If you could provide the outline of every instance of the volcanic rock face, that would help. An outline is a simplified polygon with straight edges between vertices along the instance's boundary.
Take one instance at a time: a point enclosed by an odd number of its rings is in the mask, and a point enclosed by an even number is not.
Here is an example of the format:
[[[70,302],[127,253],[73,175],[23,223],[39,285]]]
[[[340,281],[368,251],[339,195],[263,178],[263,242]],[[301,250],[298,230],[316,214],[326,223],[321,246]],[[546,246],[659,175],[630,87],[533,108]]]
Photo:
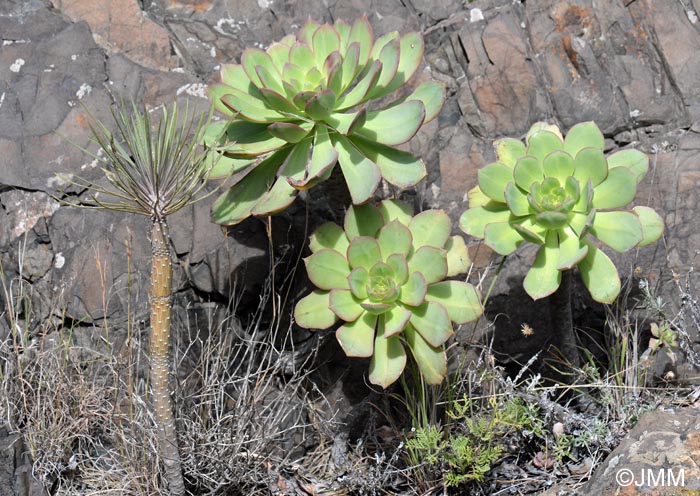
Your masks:
[[[522,136],[534,121],[556,121],[565,131],[578,121],[595,120],[605,134],[608,150],[633,146],[650,154],[651,168],[636,197],[661,213],[667,225],[663,241],[621,256],[613,255],[623,277],[644,277],[666,297],[673,295],[673,272],[686,275],[700,246],[700,217],[695,214],[700,200],[700,125],[700,1],[662,2],[651,0],[592,1],[439,0],[313,0],[293,3],[274,0],[5,0],[0,3],[0,256],[6,279],[31,284],[32,318],[36,323],[56,314],[87,325],[105,318],[126,319],[126,299],[131,295],[134,314],[145,312],[148,248],[144,218],[70,208],[53,198],[68,194],[81,199],[85,193],[69,185],[73,175],[97,181],[101,174],[96,161],[68,142],[96,151],[88,140],[90,115],[110,123],[109,105],[115,100],[132,98],[154,108],[178,98],[208,109],[206,91],[221,63],[238,62],[244,47],[263,47],[300,27],[309,16],[321,21],[351,20],[366,12],[377,35],[392,30],[422,30],[426,39],[426,63],[416,79],[431,77],[446,83],[448,97],[441,115],[406,146],[423,158],[429,169],[428,180],[419,186],[416,201],[423,208],[444,208],[455,221],[466,207],[466,192],[476,184],[476,170],[495,159],[491,141],[504,136]],[[293,263],[306,238],[303,199],[272,220],[273,244],[268,243],[266,223],[255,218],[227,230],[209,223],[209,209],[215,195],[171,218],[177,289],[193,288],[201,297],[225,300],[235,285],[253,305],[269,271],[272,244],[275,256],[285,251]],[[525,248],[506,261],[487,308],[490,315],[507,314],[496,322],[495,347],[525,361],[533,351],[556,342],[546,317],[546,301],[533,304],[522,290],[522,278],[534,252]],[[311,192],[309,230],[342,214],[343,205]],[[604,315],[582,292],[575,309],[579,316]],[[469,239],[479,271],[493,259],[489,250]],[[537,331],[525,339],[519,331],[524,322]],[[601,325],[593,319],[578,321],[579,326]],[[700,281],[691,278],[690,287],[697,294]]]

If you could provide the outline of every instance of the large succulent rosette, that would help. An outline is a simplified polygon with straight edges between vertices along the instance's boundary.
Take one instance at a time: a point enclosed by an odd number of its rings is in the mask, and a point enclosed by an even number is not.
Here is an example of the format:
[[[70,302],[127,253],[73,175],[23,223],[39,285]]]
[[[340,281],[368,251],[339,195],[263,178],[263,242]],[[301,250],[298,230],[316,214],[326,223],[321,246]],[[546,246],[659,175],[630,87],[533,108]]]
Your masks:
[[[477,319],[483,312],[479,296],[474,287],[466,282],[444,279],[467,272],[470,263],[464,240],[458,236],[450,236],[451,222],[443,210],[428,210],[413,217],[405,204],[388,200],[376,207],[367,205],[349,207],[343,228],[333,223],[324,224],[311,237],[310,246],[313,254],[304,260],[310,280],[319,288],[298,302],[294,313],[297,324],[305,328],[324,329],[331,327],[339,320],[344,322],[335,334],[346,355],[353,357],[371,357],[369,378],[371,382],[386,388],[402,374],[407,360],[406,347],[410,350],[426,383],[437,384],[446,376],[446,358],[443,345],[453,333],[452,323],[462,324]]]
[[[424,45],[421,35],[415,31],[401,36],[394,31],[375,38],[367,18],[362,16],[352,26],[340,20],[331,25],[308,21],[296,35],[288,35],[265,50],[250,48],[244,51],[240,64],[222,65],[220,83],[210,87],[209,96],[215,109],[229,119],[210,124],[205,142],[219,150],[211,178],[226,178],[232,174],[245,173],[230,189],[218,198],[213,209],[213,221],[223,224],[234,224],[251,215],[267,215],[284,209],[293,201],[297,193],[327,179],[336,165],[340,165],[354,204],[364,203],[373,195],[382,178],[400,188],[411,187],[426,176],[423,161],[394,147],[410,140],[421,126],[437,116],[444,101],[444,86],[432,81],[422,83],[411,93],[389,100],[391,95],[414,75],[422,60]]]
[[[507,255],[513,252],[525,241],[541,246],[524,280],[525,290],[534,300],[550,295],[559,287],[562,271],[577,267],[585,285],[596,302],[611,303],[620,292],[620,280],[616,267],[599,246],[604,245],[620,252],[647,245],[659,239],[663,232],[663,221],[652,208],[637,205],[631,210],[620,210],[634,199],[638,184],[644,179],[649,167],[648,157],[639,150],[627,149],[605,156],[603,134],[592,121],[574,125],[564,139],[558,127],[537,122],[527,134],[525,142],[507,137],[493,143],[499,160],[482,168],[478,174],[478,186],[469,192],[469,208],[460,218],[460,226],[464,232],[481,239],[498,254]]]

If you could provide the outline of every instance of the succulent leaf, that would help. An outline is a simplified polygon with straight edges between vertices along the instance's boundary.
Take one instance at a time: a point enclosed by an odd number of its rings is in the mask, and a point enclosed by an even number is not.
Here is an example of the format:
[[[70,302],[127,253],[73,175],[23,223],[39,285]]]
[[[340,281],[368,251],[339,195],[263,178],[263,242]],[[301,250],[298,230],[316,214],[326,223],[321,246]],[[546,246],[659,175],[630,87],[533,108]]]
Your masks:
[[[437,347],[442,345],[452,336],[453,332],[452,326],[449,315],[446,309],[442,304],[432,301],[427,301],[412,310],[412,315],[410,319],[411,324],[431,346]]]
[[[465,282],[457,281],[443,281],[431,285],[428,290],[426,296],[427,301],[440,303],[447,310],[450,320],[458,324],[462,324],[476,320],[483,314],[483,308],[479,296],[476,290],[472,285]]]
[[[382,323],[379,324],[374,345],[374,352],[370,361],[369,378],[370,382],[380,386],[386,388],[398,379],[405,367],[407,358],[405,350],[398,336],[385,337]]]
[[[433,347],[409,324],[405,328],[406,341],[407,345],[411,351],[419,367],[420,372],[427,384],[440,384],[447,374],[447,359],[445,351],[440,347]]]
[[[451,226],[451,222],[448,215],[442,210],[429,210],[420,213],[412,219],[408,226],[411,233],[414,247],[431,246],[441,248],[446,244],[450,236]]]
[[[651,208],[642,206],[637,206],[632,209],[638,216],[643,232],[643,239],[638,244],[639,247],[646,246],[658,240],[663,233],[664,227],[663,219]]]
[[[379,242],[373,237],[367,236],[360,236],[352,239],[347,251],[347,259],[351,268],[365,267],[372,267],[382,259]]]
[[[639,218],[635,213],[624,211],[614,211],[610,212],[597,212],[589,232],[603,243],[620,252],[625,252],[637,246],[643,240],[642,228]]]
[[[321,291],[317,291],[322,297],[313,297],[316,305],[320,302],[328,307],[318,314],[326,324],[338,318],[346,323],[335,334],[348,356],[372,356],[369,381],[387,387],[404,369],[406,357],[404,343],[411,348],[415,359],[428,361],[417,365],[434,381],[444,376],[444,352],[441,347],[453,333],[452,322],[463,323],[477,319],[483,311],[479,296],[474,287],[464,282],[444,281],[445,277],[466,272],[470,266],[466,243],[460,236],[450,237],[450,223],[446,212],[429,210],[412,217],[408,206],[395,200],[385,200],[379,205],[350,206],[345,217],[344,230],[333,224],[324,224],[311,237],[312,255],[304,260],[309,278]],[[309,300],[301,299],[303,312],[298,311],[300,325],[304,326],[312,321]],[[409,338],[404,333],[410,328],[416,335]]]
[[[642,181],[649,169],[649,160],[648,156],[639,150],[631,149],[626,149],[614,153],[609,156],[607,160],[609,168],[624,167],[626,168],[635,175],[637,184],[638,184]]]
[[[309,245],[312,252],[316,252],[323,248],[331,249],[341,253],[346,253],[349,243],[344,231],[341,227],[334,223],[328,222],[319,227],[310,237]]]
[[[499,162],[511,168],[514,168],[517,162],[526,155],[526,148],[523,142],[519,140],[511,138],[505,138],[494,141],[493,146]]]
[[[602,151],[605,144],[604,136],[600,130],[594,122],[590,121],[574,125],[569,131],[564,140],[564,150],[574,158],[582,149],[592,147]]]
[[[620,167],[609,170],[607,178],[594,189],[594,194],[592,202],[592,207],[598,209],[604,209],[619,208],[623,207],[632,201],[636,193],[636,179],[633,173],[623,167]]]
[[[329,303],[329,292],[317,290],[304,297],[296,304],[294,312],[294,318],[298,325],[306,328],[325,329],[332,326],[337,320],[337,318],[330,308]]]
[[[447,277],[454,277],[454,276],[466,273],[470,268],[471,262],[466,244],[464,240],[461,236],[452,236],[445,245],[445,249],[447,252],[446,257],[448,268]]]
[[[561,280],[561,272],[556,268],[559,260],[559,252],[557,234],[555,231],[549,231],[545,241],[545,245],[541,246],[537,254],[534,262],[526,275],[524,282],[524,287],[529,296],[536,300],[550,295],[556,291],[560,284]]]
[[[505,188],[508,183],[512,181],[513,177],[513,171],[505,165],[500,163],[493,163],[486,166],[478,171],[478,181],[481,191],[487,196],[493,200],[501,203],[505,203]]]
[[[444,249],[431,246],[419,246],[416,250],[412,257],[408,261],[409,273],[420,272],[423,276],[428,284],[432,284],[438,282],[446,277],[448,269],[447,266],[447,254]]]
[[[364,203],[374,194],[382,178],[400,188],[412,187],[426,176],[425,164],[410,153],[393,148],[412,138],[423,124],[437,116],[445,99],[444,85],[430,81],[425,82],[400,99],[385,98],[406,84],[420,66],[425,45],[420,33],[414,32],[401,36],[394,31],[375,39],[366,15],[351,25],[340,20],[330,25],[308,20],[297,33],[272,44],[265,50],[251,48],[244,50],[240,64],[222,64],[221,83],[211,86],[209,93],[213,108],[223,114],[228,120],[212,124],[216,134],[217,152],[227,155],[213,177],[227,177],[234,169],[256,168],[284,147],[310,140],[311,153],[303,167],[298,155],[293,153],[294,165],[277,171],[283,181],[271,181],[265,176],[264,188],[256,186],[261,204],[234,210],[253,215],[262,215],[284,208],[297,193],[327,179],[338,162],[355,204]],[[236,195],[224,193],[219,199],[220,211],[229,209],[222,203],[236,201]],[[245,217],[225,216],[226,222],[240,222]],[[213,133],[207,132],[206,140],[212,140]],[[259,175],[251,175],[247,181],[254,181]],[[230,160],[251,160],[237,164]]]
[[[349,289],[349,285],[347,279],[350,274],[351,270],[345,257],[340,253],[334,250],[323,248],[309,256],[304,260],[310,280],[318,287],[322,289],[329,290],[338,288],[343,289]]]
[[[381,252],[386,258],[393,254],[399,254],[403,256],[404,263],[414,244],[414,240],[410,230],[402,223],[398,220],[394,220],[385,224],[379,231],[377,237],[378,244],[381,248]]]
[[[375,330],[377,321],[377,316],[366,313],[355,321],[346,323],[336,331],[336,337],[343,350],[348,357],[367,357],[372,356],[374,349]]]
[[[621,286],[620,280],[615,266],[608,256],[591,243],[587,241],[585,241],[589,249],[587,255],[578,265],[581,278],[595,301],[609,304],[613,302],[619,294]]]
[[[589,234],[616,251],[624,252],[636,246],[646,246],[662,236],[663,222],[656,212],[646,207],[637,207],[631,212],[615,210],[623,207],[634,199],[637,185],[648,171],[648,157],[637,150],[623,150],[606,157],[604,153],[605,138],[594,122],[584,122],[573,127],[565,137],[557,127],[544,123],[535,123],[526,135],[525,143],[508,138],[493,143],[500,162],[487,165],[479,171],[479,186],[468,192],[469,208],[460,218],[460,228],[466,233],[481,239],[497,253],[507,255],[515,251],[523,241],[540,245],[536,258],[524,281],[526,292],[535,299],[544,297],[556,291],[560,282],[560,271],[578,267],[590,292],[597,301],[611,302],[619,292],[619,277],[610,259],[586,238]],[[588,274],[600,276],[601,282]]]
[[[360,300],[353,295],[349,290],[335,289],[330,292],[329,301],[329,307],[333,313],[346,322],[353,322],[359,318],[364,313],[364,309],[360,305]]]

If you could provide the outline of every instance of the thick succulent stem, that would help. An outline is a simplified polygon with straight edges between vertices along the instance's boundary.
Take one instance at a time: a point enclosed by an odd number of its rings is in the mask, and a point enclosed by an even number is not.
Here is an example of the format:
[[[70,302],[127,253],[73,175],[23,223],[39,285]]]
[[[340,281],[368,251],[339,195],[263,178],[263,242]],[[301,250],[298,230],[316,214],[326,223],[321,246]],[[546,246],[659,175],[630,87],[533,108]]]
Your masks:
[[[551,323],[555,332],[559,337],[559,345],[561,354],[567,362],[569,367],[576,367],[580,365],[580,357],[576,342],[576,338],[573,323],[571,298],[572,284],[572,274],[570,270],[564,270],[561,275],[561,282],[559,288],[552,295],[549,299],[550,315]]]
[[[185,491],[177,440],[177,435],[172,403],[169,390],[171,301],[172,295],[172,265],[169,248],[169,238],[164,220],[156,219],[152,222],[151,233],[152,261],[150,304],[151,334],[150,338],[151,384],[153,404],[158,433],[160,454],[165,467],[165,471],[171,496],[184,496]]]

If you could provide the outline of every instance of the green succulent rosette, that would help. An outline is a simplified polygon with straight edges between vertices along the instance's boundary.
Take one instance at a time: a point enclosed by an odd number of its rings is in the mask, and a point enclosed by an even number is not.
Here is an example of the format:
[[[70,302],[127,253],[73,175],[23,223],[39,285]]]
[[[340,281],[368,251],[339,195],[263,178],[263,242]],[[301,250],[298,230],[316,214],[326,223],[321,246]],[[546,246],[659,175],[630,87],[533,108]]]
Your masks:
[[[310,238],[311,255],[304,260],[310,280],[319,288],[297,302],[294,314],[296,323],[304,328],[323,329],[331,327],[339,320],[344,323],[336,332],[336,336],[347,357],[371,357],[369,381],[385,388],[397,380],[403,371],[407,360],[406,347],[410,350],[426,383],[439,384],[446,375],[446,357],[443,345],[453,333],[452,323],[462,324],[477,319],[483,311],[479,295],[473,286],[465,282],[444,279],[467,272],[470,264],[466,246],[461,236],[450,236],[451,221],[443,210],[428,210],[413,217],[405,204],[388,199],[377,206],[351,206],[347,213],[343,228],[333,223],[324,224]]]
[[[621,210],[635,198],[637,186],[644,178],[649,168],[649,158],[640,151],[632,149],[621,150],[606,156],[604,152],[604,136],[594,122],[583,122],[572,127],[565,138],[556,126],[540,123],[533,124],[524,142],[509,137],[493,143],[499,160],[482,168],[478,174],[478,186],[469,192],[469,208],[460,218],[460,227],[466,233],[481,239],[496,252],[503,255],[511,254],[525,241],[541,246],[524,280],[525,291],[534,299],[546,297],[559,288],[562,271],[577,267],[586,286],[594,300],[604,303],[612,303],[620,292],[620,281],[616,266],[599,247],[600,243],[620,252],[647,245],[659,239],[663,232],[663,222],[660,216],[650,207],[636,206],[631,211]]]
[[[445,99],[444,85],[431,81],[422,83],[411,93],[387,102],[391,95],[411,78],[420,66],[425,45],[420,33],[412,32],[401,36],[394,31],[375,38],[366,15],[351,25],[340,20],[331,25],[308,21],[296,35],[288,35],[265,50],[250,48],[243,52],[240,64],[222,65],[220,83],[210,87],[209,96],[215,110],[228,118],[208,126],[205,143],[218,150],[210,177],[216,179],[246,172],[244,176],[216,200],[212,213],[214,222],[229,225],[237,223],[251,215],[268,215],[286,208],[294,199],[297,193],[327,179],[336,165],[340,165],[354,204],[363,203],[371,197],[382,179],[400,188],[412,187],[427,175],[422,160],[394,147],[410,140],[421,126],[437,116]]]

